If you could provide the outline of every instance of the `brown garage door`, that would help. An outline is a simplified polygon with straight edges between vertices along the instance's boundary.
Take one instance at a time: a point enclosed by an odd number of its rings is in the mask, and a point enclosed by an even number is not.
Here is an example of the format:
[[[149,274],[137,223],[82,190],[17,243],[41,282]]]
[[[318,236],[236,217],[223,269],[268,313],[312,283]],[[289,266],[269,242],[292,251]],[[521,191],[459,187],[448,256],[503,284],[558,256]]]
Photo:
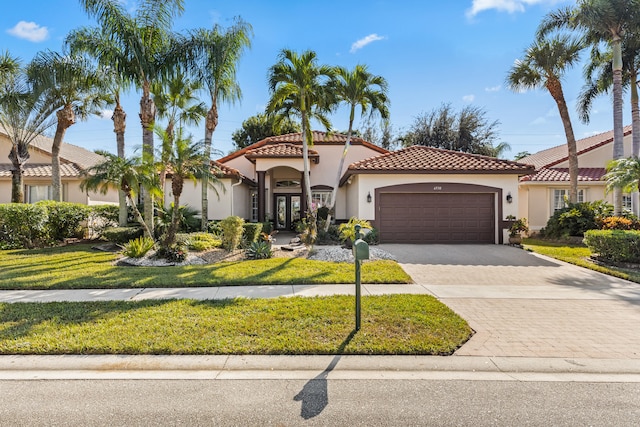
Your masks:
[[[384,243],[495,243],[495,225],[494,193],[381,193],[379,203],[379,220],[380,240]]]

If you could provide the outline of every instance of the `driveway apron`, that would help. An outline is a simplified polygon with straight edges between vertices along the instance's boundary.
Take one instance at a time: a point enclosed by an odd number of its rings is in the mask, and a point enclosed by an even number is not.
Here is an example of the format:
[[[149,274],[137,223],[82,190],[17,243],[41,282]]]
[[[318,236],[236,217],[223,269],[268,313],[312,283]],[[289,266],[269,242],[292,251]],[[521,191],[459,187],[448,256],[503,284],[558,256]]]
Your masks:
[[[455,355],[625,359],[640,359],[640,285],[509,246],[501,245],[418,245],[384,244],[381,248],[395,255],[401,265],[414,280],[468,321],[476,333]]]

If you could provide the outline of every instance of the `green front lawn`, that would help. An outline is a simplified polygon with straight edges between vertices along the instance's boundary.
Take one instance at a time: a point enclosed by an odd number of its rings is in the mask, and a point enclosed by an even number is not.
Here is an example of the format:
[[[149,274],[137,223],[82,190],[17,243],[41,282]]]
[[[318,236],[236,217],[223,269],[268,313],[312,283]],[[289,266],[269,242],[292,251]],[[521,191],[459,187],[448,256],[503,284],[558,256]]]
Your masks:
[[[299,297],[255,300],[243,299],[215,301],[173,300],[168,301],[55,303],[26,303],[0,304],[0,354],[414,354],[449,355],[470,338],[472,331],[465,321],[433,297],[424,295],[384,295],[362,297],[362,328],[354,335],[354,298],[347,296],[305,298]]]
[[[563,261],[613,276],[640,283],[640,272],[636,270],[615,267],[613,266],[605,266],[597,264],[590,260],[591,252],[586,246],[580,245],[548,241],[536,239],[524,239],[523,244],[525,249]]]
[[[354,283],[354,264],[338,263],[292,258],[275,258],[263,260],[224,262],[214,264],[177,267],[125,267],[112,265],[116,255],[91,249],[90,244],[68,246],[35,250],[16,250],[0,251],[0,289],[62,289],[95,288],[186,287],[240,285],[309,284]],[[362,283],[411,283],[411,279],[395,261],[373,261],[364,263],[362,267]]]

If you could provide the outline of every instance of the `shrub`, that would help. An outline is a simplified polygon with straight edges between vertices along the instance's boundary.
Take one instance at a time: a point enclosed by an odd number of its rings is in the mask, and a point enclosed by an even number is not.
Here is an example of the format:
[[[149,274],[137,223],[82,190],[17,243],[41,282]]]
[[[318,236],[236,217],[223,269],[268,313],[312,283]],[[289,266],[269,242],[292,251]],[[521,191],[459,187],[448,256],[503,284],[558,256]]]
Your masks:
[[[212,234],[216,236],[221,237],[222,235],[222,228],[220,224],[220,221],[209,221],[207,225],[207,231]]]
[[[89,215],[89,231],[91,236],[102,237],[102,234],[106,228],[118,226],[119,216],[119,209],[118,205],[93,205]]]
[[[178,232],[183,232],[187,233],[199,231],[201,223],[199,211],[186,205],[180,205],[177,212],[178,218]],[[172,203],[165,209],[159,208],[157,211],[158,214],[155,218],[155,227],[157,232],[161,235],[167,232],[171,223],[171,219],[174,209],[174,204]]]
[[[249,244],[258,240],[259,236],[262,231],[262,223],[243,223],[243,234],[242,239],[245,243]]]
[[[185,261],[187,256],[187,250],[184,244],[176,243],[168,247],[162,247],[157,251],[156,255],[157,257],[166,259],[169,262],[179,263]]]
[[[612,206],[602,201],[571,204],[568,206],[555,212],[553,216],[548,221],[544,229],[544,236],[555,238],[559,238],[571,236],[583,236],[585,231],[599,228],[598,223],[600,219],[611,215],[612,210]]]
[[[295,224],[295,229],[299,234],[300,238],[303,243],[307,245],[311,245],[315,243],[317,239],[318,228],[317,226],[312,228],[308,218],[303,218]],[[313,219],[310,220],[313,221]]]
[[[640,229],[640,223],[638,220],[620,216],[611,216],[601,219],[599,222],[601,229],[606,230],[636,230]]]
[[[636,263],[640,262],[640,231],[632,230],[628,231],[624,230],[590,230],[585,233],[584,242],[593,253],[598,255],[601,260],[612,262],[631,262]]]
[[[123,245],[131,240],[141,237],[144,233],[142,227],[111,227],[105,229],[102,234],[103,238],[111,242],[116,244]]]
[[[267,234],[271,234],[271,233],[273,230],[273,223],[269,221],[267,221],[262,223],[262,232],[266,233]]]
[[[154,247],[155,242],[151,238],[142,236],[124,244],[123,251],[123,255],[133,258],[139,258],[143,257],[146,253]]]
[[[249,259],[267,259],[272,257],[273,255],[270,242],[262,240],[263,241],[256,241],[252,242],[246,250],[246,257]]]
[[[203,251],[218,247],[220,247],[222,243],[220,239],[213,235],[209,233],[200,232],[198,233],[193,233],[186,235],[186,239],[185,242],[189,250],[199,251]]]
[[[243,233],[243,228],[244,220],[236,216],[231,216],[226,218],[220,222],[220,226],[222,231],[222,245],[227,251],[231,251],[235,249],[239,246]]]
[[[324,230],[324,225],[320,221],[318,228],[318,234],[317,238],[316,243],[320,245],[331,245],[336,244],[340,242],[338,226],[334,225],[330,225],[327,231]]]
[[[351,242],[355,241],[355,225],[359,225],[363,228],[367,228],[372,229],[370,222],[366,220],[362,220],[355,217],[351,217],[347,223],[340,224],[339,228],[338,228],[340,240],[343,242]]]
[[[48,226],[48,210],[43,205],[33,204],[20,204],[13,203],[9,204],[0,204],[0,248],[5,249],[32,248],[46,245],[50,240],[48,233],[50,229]]]
[[[47,224],[49,237],[56,241],[61,241],[67,238],[79,238],[83,237],[86,230],[88,220],[91,209],[89,206],[77,203],[61,202],[48,200],[35,203],[47,209],[48,217]]]

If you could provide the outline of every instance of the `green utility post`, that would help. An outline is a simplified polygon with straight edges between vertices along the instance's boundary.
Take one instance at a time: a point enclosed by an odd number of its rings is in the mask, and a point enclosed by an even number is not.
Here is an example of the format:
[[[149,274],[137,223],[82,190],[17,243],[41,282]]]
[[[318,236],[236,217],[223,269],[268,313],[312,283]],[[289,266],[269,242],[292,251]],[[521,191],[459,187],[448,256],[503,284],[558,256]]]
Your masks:
[[[355,225],[355,239],[352,249],[355,260],[355,277],[356,287],[355,292],[356,296],[355,311],[355,330],[359,332],[361,325],[361,261],[365,259],[369,259],[369,246],[365,241],[361,239],[361,232],[360,234],[361,226],[359,225]]]

